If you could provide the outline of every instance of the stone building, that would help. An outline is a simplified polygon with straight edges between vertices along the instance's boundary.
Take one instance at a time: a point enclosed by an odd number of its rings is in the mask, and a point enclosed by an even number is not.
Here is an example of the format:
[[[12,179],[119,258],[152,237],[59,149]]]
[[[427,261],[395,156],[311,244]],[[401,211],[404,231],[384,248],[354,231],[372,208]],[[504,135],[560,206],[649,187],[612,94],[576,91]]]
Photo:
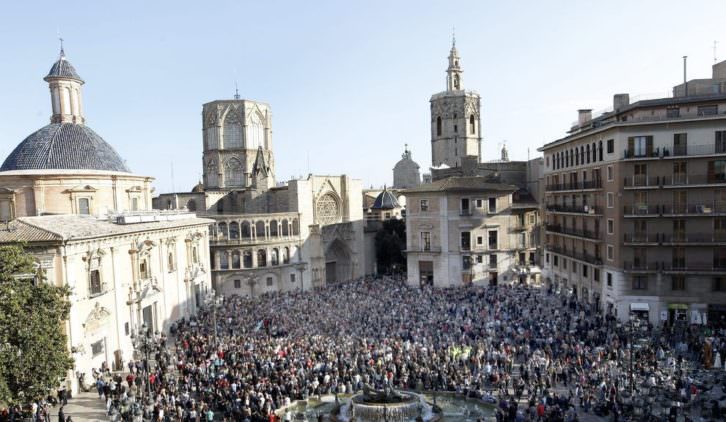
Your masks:
[[[406,145],[402,158],[395,164],[393,171],[393,189],[405,189],[417,187],[421,182],[420,171],[419,173],[420,166],[414,161],[413,161],[411,152]]]
[[[203,181],[190,192],[168,193],[154,198],[154,207],[161,209],[194,209],[201,216],[213,219],[211,243],[213,282],[216,290],[226,294],[256,295],[276,291],[304,290],[322,286],[329,282],[348,280],[362,276],[371,265],[366,264],[367,255],[364,247],[362,189],[360,181],[346,176],[310,176],[277,185],[275,176],[270,105],[260,102],[236,98],[203,104]]]
[[[675,97],[629,102],[629,94],[615,94],[612,110],[593,118],[590,110],[579,110],[578,122],[566,136],[543,146],[546,179],[545,198],[546,216],[545,273],[547,282],[596,305],[601,310],[626,321],[634,313],[655,323],[726,321],[726,93],[696,89],[679,93],[680,85],[674,89]],[[709,83],[699,80],[700,85],[720,86],[718,79]],[[726,64],[714,64],[714,74]]]
[[[167,331],[174,320],[194,315],[199,307],[212,293],[209,266],[209,221],[184,212],[160,212],[151,210],[151,177],[134,175],[113,148],[87,126],[82,107],[81,79],[62,52],[45,79],[50,85],[52,112],[51,123],[30,135],[15,148],[0,167],[0,213],[6,222],[0,231],[0,244],[24,243],[24,247],[35,257],[47,283],[72,288],[70,315],[64,327],[68,340],[68,350],[74,358],[74,368],[67,373],[66,383],[73,392],[77,391],[76,373],[85,373],[88,381],[92,369],[104,363],[117,371],[135,355],[131,335],[139,332],[143,324],[152,330]]]
[[[407,203],[406,223],[408,283],[415,286],[429,284],[439,287],[450,287],[468,284],[529,283],[538,283],[540,271],[536,259],[537,247],[538,205],[526,191],[520,191],[516,186],[489,182],[482,176],[460,177],[456,176],[436,181],[406,191]]]

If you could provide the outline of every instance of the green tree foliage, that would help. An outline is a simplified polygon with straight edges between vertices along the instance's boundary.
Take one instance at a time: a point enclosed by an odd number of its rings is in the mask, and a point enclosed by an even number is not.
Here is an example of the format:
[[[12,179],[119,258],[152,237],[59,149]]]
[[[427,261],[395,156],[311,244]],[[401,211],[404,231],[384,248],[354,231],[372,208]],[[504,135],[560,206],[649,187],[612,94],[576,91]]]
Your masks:
[[[0,407],[12,404],[26,404],[35,399],[46,396],[50,390],[56,388],[65,376],[67,370],[72,368],[72,360],[67,351],[67,341],[62,326],[69,316],[70,306],[68,299],[69,291],[68,287],[57,287],[41,282],[35,284],[32,275],[36,274],[34,258],[26,253],[21,246],[0,246]]]
[[[404,220],[392,219],[384,221],[382,226],[376,234],[375,239],[376,256],[378,273],[390,273],[396,270],[401,272],[406,270],[406,259],[404,253],[406,242],[405,224]]]

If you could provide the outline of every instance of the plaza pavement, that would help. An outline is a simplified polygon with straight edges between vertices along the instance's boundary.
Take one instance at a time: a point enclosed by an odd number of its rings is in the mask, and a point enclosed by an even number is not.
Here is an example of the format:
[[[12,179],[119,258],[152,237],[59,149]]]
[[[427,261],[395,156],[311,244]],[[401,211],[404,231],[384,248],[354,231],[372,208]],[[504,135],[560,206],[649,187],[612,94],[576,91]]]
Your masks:
[[[80,393],[73,396],[73,398],[68,400],[68,404],[64,406],[64,413],[66,417],[71,416],[74,422],[84,422],[107,421],[106,411],[104,403],[98,396],[97,392],[92,392]],[[51,407],[51,422],[58,422],[58,413],[60,406]]]

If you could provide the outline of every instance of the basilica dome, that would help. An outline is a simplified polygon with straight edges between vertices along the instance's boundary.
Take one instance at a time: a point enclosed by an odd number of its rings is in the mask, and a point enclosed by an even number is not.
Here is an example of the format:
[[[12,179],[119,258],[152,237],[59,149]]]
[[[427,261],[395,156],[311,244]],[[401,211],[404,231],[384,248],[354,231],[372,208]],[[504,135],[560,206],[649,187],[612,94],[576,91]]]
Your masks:
[[[392,209],[399,208],[400,206],[394,194],[384,188],[384,190],[377,196],[373,205],[370,209],[379,210]]]
[[[92,170],[100,170],[120,172],[130,172],[123,160],[110,144],[106,142],[90,128],[84,125],[75,123],[51,123],[28,136],[12,151],[3,164],[0,171],[23,170],[75,169]]]

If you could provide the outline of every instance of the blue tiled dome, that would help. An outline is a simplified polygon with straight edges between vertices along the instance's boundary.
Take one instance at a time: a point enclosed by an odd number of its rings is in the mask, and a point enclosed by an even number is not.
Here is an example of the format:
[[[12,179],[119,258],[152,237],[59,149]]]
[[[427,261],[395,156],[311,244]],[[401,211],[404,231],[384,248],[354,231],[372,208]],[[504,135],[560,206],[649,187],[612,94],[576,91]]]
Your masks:
[[[394,195],[386,189],[376,197],[374,204],[370,209],[392,209],[399,208],[400,206],[395,195]]]
[[[82,169],[124,172],[130,172],[123,160],[115,150],[97,134],[85,125],[70,123],[52,123],[40,129],[29,136],[18,145],[7,158],[0,169],[0,171],[46,169]]]
[[[50,70],[48,75],[43,79],[47,81],[53,78],[68,78],[77,80],[83,83],[83,81],[77,73],[75,69],[65,57],[62,51],[61,56],[53,65]]]

